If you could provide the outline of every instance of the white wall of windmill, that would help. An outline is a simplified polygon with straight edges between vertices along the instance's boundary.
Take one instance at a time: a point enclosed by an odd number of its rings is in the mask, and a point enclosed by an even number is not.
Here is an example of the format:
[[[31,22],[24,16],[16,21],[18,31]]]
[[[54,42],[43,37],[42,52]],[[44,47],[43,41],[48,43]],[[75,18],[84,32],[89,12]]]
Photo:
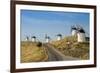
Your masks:
[[[50,39],[48,38],[46,38],[45,42],[48,43],[50,42]]]
[[[33,42],[36,42],[36,38],[31,38],[32,43]]]
[[[62,37],[61,36],[57,36],[57,39],[58,41],[61,40]]]
[[[78,38],[77,39],[78,42],[85,42],[86,40],[85,36],[86,37],[85,33],[79,33],[81,32],[77,33]]]
[[[77,34],[77,30],[72,30],[72,36],[76,35]]]

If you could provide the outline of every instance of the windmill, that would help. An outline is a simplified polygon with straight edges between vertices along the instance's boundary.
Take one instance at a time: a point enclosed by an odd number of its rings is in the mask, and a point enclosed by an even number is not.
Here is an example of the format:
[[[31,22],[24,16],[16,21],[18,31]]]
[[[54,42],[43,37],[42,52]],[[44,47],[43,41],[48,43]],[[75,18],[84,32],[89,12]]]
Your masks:
[[[45,34],[45,35],[45,42],[48,43],[50,42],[50,37],[46,35],[48,34]]]
[[[61,34],[57,34],[57,39],[58,41],[62,39],[62,35]]]
[[[77,28],[75,26],[71,26],[71,32],[72,36],[76,35],[77,33]]]
[[[36,36],[32,36],[31,39],[32,42],[36,42]]]
[[[29,41],[29,37],[27,35],[25,41]]]
[[[78,42],[82,42],[89,41],[89,37],[86,37],[86,34],[90,35],[83,29],[84,28],[79,25],[73,25],[75,26],[71,26],[72,37],[73,35],[77,35],[77,40]]]
[[[85,31],[82,27],[78,25],[77,28],[77,38],[78,42],[85,42],[86,40],[86,35]]]

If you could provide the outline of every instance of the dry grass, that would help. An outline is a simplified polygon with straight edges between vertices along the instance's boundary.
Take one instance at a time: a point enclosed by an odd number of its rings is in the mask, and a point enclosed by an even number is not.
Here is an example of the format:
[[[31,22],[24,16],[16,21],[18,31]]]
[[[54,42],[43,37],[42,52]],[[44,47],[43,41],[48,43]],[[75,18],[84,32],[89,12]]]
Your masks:
[[[52,42],[53,46],[63,53],[64,55],[69,56],[70,56],[82,59],[89,59],[89,42],[79,43],[77,41],[77,37],[75,36],[69,36],[67,37],[66,37],[59,41],[54,41]]]
[[[21,42],[21,61],[22,63],[31,62],[38,62],[45,61],[49,58],[48,57],[45,50],[42,46],[40,47],[37,46],[37,43],[29,42]]]

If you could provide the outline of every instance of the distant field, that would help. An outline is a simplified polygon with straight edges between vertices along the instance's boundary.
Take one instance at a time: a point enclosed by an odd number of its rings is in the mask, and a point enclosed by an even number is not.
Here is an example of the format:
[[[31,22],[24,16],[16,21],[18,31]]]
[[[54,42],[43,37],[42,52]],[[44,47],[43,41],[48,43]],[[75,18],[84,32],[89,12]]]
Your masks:
[[[89,42],[78,43],[77,41],[77,37],[75,36],[69,36],[67,37],[66,37],[59,41],[52,41],[52,43],[51,44],[65,55],[68,56],[70,56],[82,59],[82,60],[89,59]]]
[[[37,46],[38,43],[28,42],[29,41],[25,42],[26,41],[22,42],[21,43],[21,61],[22,63],[31,62],[36,62],[45,61],[49,58],[48,57],[45,50],[42,46]]]

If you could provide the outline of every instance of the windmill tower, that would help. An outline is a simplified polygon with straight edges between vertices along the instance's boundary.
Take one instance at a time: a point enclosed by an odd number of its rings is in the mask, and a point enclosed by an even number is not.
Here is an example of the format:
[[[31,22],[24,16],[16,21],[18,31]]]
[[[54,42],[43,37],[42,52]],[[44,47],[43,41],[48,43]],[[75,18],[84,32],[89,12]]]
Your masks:
[[[36,37],[34,36],[32,36],[31,39],[32,42],[36,42]]]
[[[78,27],[77,30],[78,31],[77,35],[78,37],[77,38],[78,42],[85,42],[86,41],[86,37],[84,29],[82,27]]]
[[[29,41],[29,37],[27,35],[25,41]]]
[[[45,38],[45,42],[48,43],[50,42],[50,38],[49,35],[48,37],[46,33]]]
[[[72,26],[71,29],[72,36],[77,35],[77,28],[74,26]]]
[[[62,35],[60,33],[59,35],[58,33],[57,38],[58,41],[62,39]]]

